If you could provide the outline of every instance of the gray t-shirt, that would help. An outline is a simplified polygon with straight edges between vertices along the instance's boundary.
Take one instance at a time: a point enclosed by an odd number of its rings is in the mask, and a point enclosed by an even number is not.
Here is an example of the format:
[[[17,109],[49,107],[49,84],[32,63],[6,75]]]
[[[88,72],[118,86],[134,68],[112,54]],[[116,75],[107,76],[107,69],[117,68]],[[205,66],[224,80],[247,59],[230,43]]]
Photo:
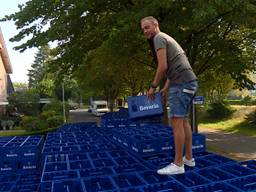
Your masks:
[[[178,84],[188,82],[197,79],[196,75],[194,73],[186,56],[183,49],[181,47],[173,38],[166,34],[162,32],[159,32],[159,33],[155,35],[153,39],[154,43],[155,52],[157,52],[157,50],[162,48],[166,49],[167,57],[167,61],[168,67],[167,72],[167,76],[170,80],[170,84]]]

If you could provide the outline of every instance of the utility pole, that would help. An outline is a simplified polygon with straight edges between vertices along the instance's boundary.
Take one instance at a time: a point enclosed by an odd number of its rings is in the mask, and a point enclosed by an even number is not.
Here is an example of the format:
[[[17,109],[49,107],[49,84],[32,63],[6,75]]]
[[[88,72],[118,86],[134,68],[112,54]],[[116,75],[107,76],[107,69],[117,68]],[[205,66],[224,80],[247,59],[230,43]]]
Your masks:
[[[66,119],[65,106],[65,95],[64,82],[62,82],[62,97],[63,111],[63,119],[64,123],[66,123]]]

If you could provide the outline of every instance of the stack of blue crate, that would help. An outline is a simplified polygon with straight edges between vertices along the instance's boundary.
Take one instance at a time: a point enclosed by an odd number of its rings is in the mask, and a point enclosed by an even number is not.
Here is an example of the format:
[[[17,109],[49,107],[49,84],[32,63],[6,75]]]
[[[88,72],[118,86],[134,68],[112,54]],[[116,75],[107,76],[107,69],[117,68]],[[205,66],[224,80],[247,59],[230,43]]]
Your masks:
[[[10,172],[2,171],[0,175],[0,191],[11,192],[92,192],[100,191],[103,192],[149,192],[164,191],[187,192],[231,192],[256,191],[256,160],[238,162],[226,157],[207,152],[205,148],[198,150],[203,143],[197,142],[194,155],[196,162],[196,166],[192,168],[185,166],[186,174],[167,176],[157,175],[156,170],[167,165],[173,161],[173,153],[169,150],[161,150],[146,154],[134,152],[122,143],[124,137],[129,138],[128,144],[136,143],[137,149],[144,149],[139,145],[146,146],[144,140],[148,141],[158,137],[159,143],[161,139],[171,137],[171,128],[158,124],[138,124],[131,126],[116,126],[112,128],[100,128],[92,123],[78,123],[76,124],[64,124],[59,130],[52,133],[48,133],[42,152],[44,158],[41,159],[43,166],[41,176],[33,172]],[[1,146],[15,146],[19,143],[24,145],[29,139],[25,137],[16,140],[12,137],[1,138],[0,143]],[[30,156],[34,153],[29,146],[22,155]],[[20,154],[15,150],[7,155],[13,157]],[[116,141],[113,136],[118,138]],[[152,146],[149,142],[147,145]]]
[[[23,136],[21,137],[0,137],[0,173],[6,173],[11,172],[9,173],[20,172],[37,171],[39,168],[40,164],[39,164],[41,156],[41,152],[43,144],[43,136]]]
[[[11,173],[9,174],[5,174],[1,175],[0,173],[0,191],[3,192],[38,192],[38,187],[39,189],[41,175],[37,173],[25,173],[21,174],[17,173]]]
[[[164,152],[174,153],[174,143],[172,130],[170,127],[159,124],[138,124],[135,126],[128,126],[130,125],[119,127],[121,126],[116,124],[116,129],[113,128],[113,137],[112,135],[113,140],[130,151],[138,155],[138,156],[142,156],[150,154],[156,154]],[[197,152],[201,152],[205,151],[205,136],[200,134],[193,134],[193,143],[192,148],[194,153]]]

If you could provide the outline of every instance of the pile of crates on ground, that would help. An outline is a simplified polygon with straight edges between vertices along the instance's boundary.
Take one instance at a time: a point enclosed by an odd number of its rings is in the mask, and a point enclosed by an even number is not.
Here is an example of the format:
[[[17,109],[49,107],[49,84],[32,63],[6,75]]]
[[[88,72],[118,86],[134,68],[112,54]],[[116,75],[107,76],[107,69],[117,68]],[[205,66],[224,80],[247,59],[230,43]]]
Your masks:
[[[42,169],[41,166],[41,153],[44,142],[43,136],[27,136],[19,137],[13,136],[15,137],[0,137],[0,191],[10,191],[14,192],[23,191],[37,191],[41,176],[38,170]]]
[[[256,160],[240,162],[215,154],[206,151],[205,146],[205,136],[198,134],[193,134],[193,146],[194,156],[196,160],[196,167],[193,168],[185,167],[186,173],[181,175],[171,176],[162,176],[157,174],[156,170],[169,164],[173,159],[174,152],[172,134],[171,128],[160,124],[150,123],[150,118],[144,123],[141,118],[140,121],[130,121],[125,111],[110,113],[102,117],[101,126],[99,127],[94,123],[84,123],[66,124],[61,127],[56,132],[48,133],[42,148],[41,140],[30,145],[32,150],[37,148],[37,151],[27,151],[29,155],[35,152],[38,156],[37,169],[23,170],[21,164],[8,171],[1,169],[0,174],[0,191],[21,192],[31,192],[35,191],[44,192],[92,192],[96,191],[117,192],[150,192],[163,191],[186,192],[211,192],[215,191],[224,192],[228,192],[256,191]],[[17,147],[17,155],[24,154],[21,148],[26,146],[25,141],[33,140],[32,136],[28,138],[19,137],[1,138],[0,142],[1,150],[1,161],[5,157],[2,152],[7,150],[7,146]],[[20,145],[10,144],[16,140],[20,142]],[[18,160],[24,159],[20,155]],[[7,154],[16,154],[15,152],[9,153]]]

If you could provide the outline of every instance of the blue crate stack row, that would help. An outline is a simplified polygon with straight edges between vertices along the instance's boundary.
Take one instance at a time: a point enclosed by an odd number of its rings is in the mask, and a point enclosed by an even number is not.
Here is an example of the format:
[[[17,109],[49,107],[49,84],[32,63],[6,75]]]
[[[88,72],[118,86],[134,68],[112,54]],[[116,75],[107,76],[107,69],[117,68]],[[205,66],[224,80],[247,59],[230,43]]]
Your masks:
[[[22,137],[0,137],[0,173],[17,172],[23,173],[24,172],[31,172],[38,170],[40,165],[41,151],[44,143],[43,138],[43,136],[24,136]]]
[[[41,171],[41,153],[44,142],[43,136],[25,136],[19,137],[13,136],[15,137],[0,137],[0,191],[7,192],[20,192],[37,191],[38,187],[40,183],[41,174],[40,169]]]
[[[82,123],[66,124],[60,127],[57,131],[47,134],[43,146],[38,152],[41,168],[39,165],[37,172],[20,172],[16,169],[1,172],[0,177],[0,191],[11,192],[31,192],[35,191],[44,192],[92,192],[96,191],[117,192],[153,192],[160,191],[193,192],[195,191],[206,192],[216,191],[221,192],[229,192],[256,191],[256,160],[238,162],[229,158],[208,152],[205,147],[205,136],[198,134],[193,134],[193,144],[194,156],[196,160],[196,167],[193,168],[185,167],[186,173],[181,175],[171,176],[162,176],[157,174],[156,170],[169,164],[173,159],[173,141],[171,128],[154,122],[150,123],[148,119],[135,122],[128,120],[127,111],[123,109],[119,112],[106,114],[102,119],[100,128],[94,123]],[[7,146],[8,142],[10,146],[16,146],[9,141],[14,141],[24,143],[26,137],[2,137],[0,140],[0,146]],[[15,156],[15,150],[8,153],[10,157]],[[32,151],[27,151],[27,154],[32,154]]]

